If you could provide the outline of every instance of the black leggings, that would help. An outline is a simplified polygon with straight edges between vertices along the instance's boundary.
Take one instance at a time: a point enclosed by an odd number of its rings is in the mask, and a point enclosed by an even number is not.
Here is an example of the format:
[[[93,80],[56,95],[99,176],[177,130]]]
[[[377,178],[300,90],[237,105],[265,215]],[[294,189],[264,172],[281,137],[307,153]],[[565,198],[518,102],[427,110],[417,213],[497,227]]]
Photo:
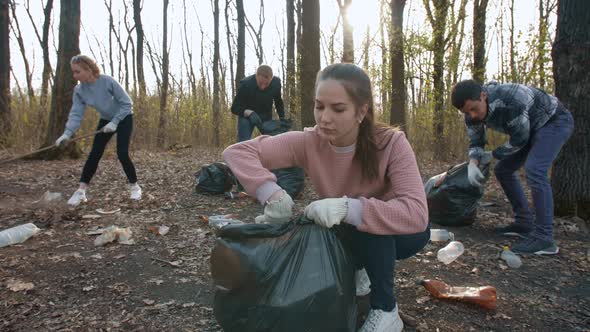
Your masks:
[[[393,310],[396,304],[394,292],[394,272],[396,260],[405,259],[415,255],[418,252],[426,245],[430,238],[430,227],[428,226],[425,231],[416,234],[400,235],[377,235],[358,231],[354,226],[344,224],[336,227],[338,236],[351,256],[357,269],[365,268],[371,283],[370,304],[372,309],[379,309],[385,311],[389,311]]]
[[[89,184],[98,167],[98,164],[103,154],[107,144],[113,135],[117,132],[117,155],[119,160],[128,179],[129,183],[136,183],[137,181],[136,171],[134,165],[129,156],[129,148],[133,125],[133,116],[130,114],[121,121],[117,127],[116,132],[110,133],[99,133],[95,135],[91,151],[83,168],[80,182]],[[101,118],[97,126],[97,131],[110,122]]]

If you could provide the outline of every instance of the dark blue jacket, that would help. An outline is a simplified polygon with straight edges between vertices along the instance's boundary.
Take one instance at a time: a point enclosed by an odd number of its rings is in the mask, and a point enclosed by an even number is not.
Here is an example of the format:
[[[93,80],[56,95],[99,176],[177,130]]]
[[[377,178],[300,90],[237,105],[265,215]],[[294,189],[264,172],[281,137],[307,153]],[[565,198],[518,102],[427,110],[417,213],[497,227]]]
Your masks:
[[[281,80],[277,77],[273,77],[268,87],[264,90],[260,90],[257,85],[255,75],[251,75],[241,80],[231,108],[231,112],[239,116],[243,116],[245,110],[249,109],[257,113],[263,122],[272,119],[272,105],[274,100],[276,111],[280,118],[284,118],[284,104],[281,95]]]
[[[528,144],[530,137],[535,131],[544,126],[555,113],[558,103],[557,98],[548,94],[542,90],[520,84],[500,84],[493,82],[483,86],[483,91],[487,93],[488,111],[484,121],[472,121],[465,115],[465,121],[470,142],[469,147],[469,158],[479,160],[483,155],[486,142],[485,129],[489,128],[500,132],[509,135],[509,141],[494,150],[493,155],[496,159],[501,160],[516,153]]]

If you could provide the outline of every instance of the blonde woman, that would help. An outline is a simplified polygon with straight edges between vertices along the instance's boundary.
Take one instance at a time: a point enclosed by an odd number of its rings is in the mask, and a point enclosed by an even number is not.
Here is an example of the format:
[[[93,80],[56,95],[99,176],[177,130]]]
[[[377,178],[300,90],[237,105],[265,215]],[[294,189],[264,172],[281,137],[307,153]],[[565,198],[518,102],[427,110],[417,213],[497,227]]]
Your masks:
[[[75,88],[73,94],[73,101],[64,133],[56,141],[56,145],[59,146],[67,142],[79,128],[88,105],[94,108],[100,113],[100,119],[96,129],[102,131],[95,136],[90,154],[83,168],[79,186],[67,203],[74,206],[87,201],[86,191],[92,178],[95,173],[106,146],[113,135],[117,132],[117,155],[129,182],[130,200],[140,200],[142,195],[142,188],[138,185],[135,167],[129,156],[129,147],[133,124],[132,102],[129,96],[116,80],[107,75],[101,74],[95,60],[85,55],[75,55],[70,62],[73,78],[80,82]]]

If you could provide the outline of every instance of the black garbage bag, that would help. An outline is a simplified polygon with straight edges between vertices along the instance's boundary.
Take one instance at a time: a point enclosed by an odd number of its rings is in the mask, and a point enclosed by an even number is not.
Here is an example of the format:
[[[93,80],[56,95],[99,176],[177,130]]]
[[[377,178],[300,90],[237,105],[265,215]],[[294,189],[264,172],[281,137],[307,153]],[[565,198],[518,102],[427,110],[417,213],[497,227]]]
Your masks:
[[[444,173],[435,176],[429,179],[425,184],[430,222],[445,226],[465,226],[470,225],[475,221],[479,201],[482,197],[484,192],[483,186],[479,187],[470,184],[467,175],[468,161],[454,166]],[[482,181],[486,181],[489,177],[489,163],[482,167],[482,172],[486,178]]]
[[[211,255],[211,273],[216,286],[214,305],[214,315],[225,332],[269,331],[294,332],[355,331],[357,315],[353,263],[333,230],[323,228],[304,218],[299,218],[283,224],[253,224],[224,226],[217,234],[218,239]]]
[[[195,174],[196,180],[196,191],[198,192],[210,194],[222,194],[227,191],[231,191],[232,186],[237,182],[229,167],[224,162],[216,162],[211,164],[205,165]]]
[[[288,119],[280,119],[278,120],[270,120],[263,122],[257,126],[261,134],[274,136],[283,133],[288,132],[292,127],[292,120]]]
[[[289,194],[292,198],[296,198],[300,194],[304,187],[304,182],[305,174],[303,169],[298,167],[289,167],[291,168],[286,168],[271,170],[276,175],[277,179],[277,184]]]

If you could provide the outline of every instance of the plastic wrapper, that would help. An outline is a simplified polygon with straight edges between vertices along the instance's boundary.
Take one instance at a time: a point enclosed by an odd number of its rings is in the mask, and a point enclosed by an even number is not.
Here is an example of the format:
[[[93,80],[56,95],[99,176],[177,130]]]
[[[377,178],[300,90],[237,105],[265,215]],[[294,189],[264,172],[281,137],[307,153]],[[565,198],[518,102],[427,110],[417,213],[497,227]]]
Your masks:
[[[343,246],[333,230],[320,227],[302,217],[283,224],[259,224],[229,225],[218,231],[218,239],[211,256],[211,273],[217,289],[214,302],[214,315],[224,331],[279,331],[283,332],[296,331],[355,331],[357,315],[353,263],[347,255]]]

